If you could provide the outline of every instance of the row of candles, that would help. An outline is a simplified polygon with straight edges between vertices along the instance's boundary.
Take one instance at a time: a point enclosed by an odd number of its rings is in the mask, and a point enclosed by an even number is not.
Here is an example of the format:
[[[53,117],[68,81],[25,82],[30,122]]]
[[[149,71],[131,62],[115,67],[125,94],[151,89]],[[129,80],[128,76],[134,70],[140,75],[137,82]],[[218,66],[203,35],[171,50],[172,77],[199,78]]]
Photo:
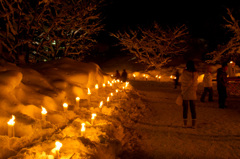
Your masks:
[[[7,122],[8,124],[8,136],[10,137],[14,137],[15,135],[14,127],[15,123],[15,119],[16,119],[14,115],[12,115],[12,118]],[[52,153],[55,154],[55,158],[59,158],[59,153],[61,146],[62,148],[62,143],[61,143],[58,141],[55,142],[56,147],[53,150],[52,148]],[[46,121],[47,113],[47,112],[46,108],[42,107],[41,106],[42,110],[41,113],[43,122],[44,121]],[[81,123],[81,136],[85,136],[85,132],[86,130],[85,125],[86,125],[85,123]],[[88,98],[88,105],[90,105],[91,101],[91,92],[89,87],[87,92]],[[91,125],[94,125],[94,121],[97,115],[96,113],[92,113],[91,116]],[[110,87],[111,87],[116,83],[120,83],[120,81],[118,80],[113,80],[112,82],[108,81],[109,88]],[[76,107],[79,108],[80,104],[80,97],[77,97],[75,98],[76,102]],[[106,102],[107,104],[107,106],[110,101],[110,97],[114,97],[114,93],[110,93],[109,97],[108,95]],[[63,103],[63,111],[66,112],[68,111],[68,105],[67,103]],[[127,88],[129,84],[129,82],[125,82],[125,86],[123,86],[119,89],[125,90],[125,88]],[[103,101],[100,101],[99,106],[100,112],[102,111],[103,103]],[[97,91],[97,95],[98,97],[98,93],[99,87],[97,83],[95,86],[96,93]],[[116,95],[118,96],[119,91],[118,87],[115,91]],[[104,82],[102,86],[104,89],[106,86],[106,84]]]
[[[147,74],[143,74],[142,77],[145,78],[146,82],[149,78],[149,75]],[[158,80],[159,80],[163,77],[161,75],[157,75],[154,77]],[[172,75],[168,78],[172,79],[176,79],[176,77]],[[134,79],[135,80],[137,76],[137,75],[133,73],[132,75]]]

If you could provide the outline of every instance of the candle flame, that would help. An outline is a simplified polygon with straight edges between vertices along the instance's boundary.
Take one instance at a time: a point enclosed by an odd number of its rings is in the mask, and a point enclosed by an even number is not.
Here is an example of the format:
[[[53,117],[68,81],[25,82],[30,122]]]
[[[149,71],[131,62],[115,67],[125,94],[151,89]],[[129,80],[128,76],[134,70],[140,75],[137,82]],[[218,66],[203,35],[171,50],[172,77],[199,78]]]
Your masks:
[[[173,77],[171,74],[170,78],[172,79]]]
[[[110,98],[108,95],[107,100],[108,103],[110,99]]]
[[[112,86],[112,83],[108,84],[111,86]]]
[[[231,65],[233,62],[234,61],[230,61]]]
[[[118,93],[118,89],[116,89],[116,93]]]
[[[96,84],[95,87],[95,89],[98,89],[98,84]]]
[[[91,119],[94,120],[97,115],[94,113],[93,112],[92,117]]]
[[[111,93],[110,94],[113,98],[113,93]]]
[[[86,129],[85,128],[85,123],[80,124],[82,125],[81,130],[83,133]]]
[[[104,89],[106,86],[106,84],[104,82],[103,85]]]
[[[43,114],[47,114],[47,111],[43,106],[42,109],[41,113]]]
[[[15,125],[15,116],[13,114],[12,117],[8,122],[8,125],[13,125],[11,126]]]
[[[129,84],[129,82],[126,82],[125,87],[127,88]]]
[[[80,97],[76,97],[76,101],[80,101]]]
[[[88,90],[88,95],[91,95],[91,92],[89,87]]]
[[[64,108],[68,108],[68,104],[67,103],[63,103],[63,106]]]
[[[134,75],[133,73],[133,77],[136,77],[135,73]]]
[[[158,78],[158,75],[154,76],[157,78]]]
[[[101,101],[99,105],[99,108],[102,108],[103,104],[103,101]]]
[[[157,77],[160,79],[161,77],[162,76]]]
[[[54,148],[59,151],[62,146],[62,143],[58,141],[56,141],[55,144],[56,147]]]

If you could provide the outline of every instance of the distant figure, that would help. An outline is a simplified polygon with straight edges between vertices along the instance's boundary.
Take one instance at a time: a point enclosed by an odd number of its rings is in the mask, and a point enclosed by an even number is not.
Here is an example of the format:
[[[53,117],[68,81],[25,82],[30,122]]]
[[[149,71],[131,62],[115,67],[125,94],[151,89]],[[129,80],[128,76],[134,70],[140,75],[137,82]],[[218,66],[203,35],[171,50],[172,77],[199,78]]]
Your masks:
[[[174,81],[175,79],[175,90],[179,84],[179,80],[180,74],[178,68],[176,71],[175,77]]]
[[[195,68],[194,62],[192,61],[188,61],[186,67],[186,68],[183,72],[180,78],[181,86],[181,92],[183,99],[183,117],[184,127],[187,127],[188,108],[189,103],[190,105],[190,107],[192,119],[192,128],[195,128],[196,124],[196,113],[195,104],[195,100],[197,100],[197,96],[196,94],[198,82],[197,80],[198,78],[198,74]]]
[[[128,77],[126,70],[124,69],[121,76],[122,81],[125,82],[127,81],[127,75]]]
[[[118,70],[116,70],[115,79],[117,79],[115,80],[120,79],[121,75],[120,77],[120,74]]]
[[[213,101],[213,95],[212,80],[212,71],[210,66],[208,66],[207,71],[204,75],[203,82],[204,87],[204,91],[203,92],[200,100],[202,101],[200,102],[205,102],[205,97],[208,92],[209,94],[208,101],[211,101],[209,102]]]
[[[217,87],[219,98],[219,108],[223,109],[226,108],[225,101],[226,103],[227,93],[226,89],[227,85],[227,73],[226,73],[228,68],[227,63],[223,63],[221,69],[220,67],[217,71]]]

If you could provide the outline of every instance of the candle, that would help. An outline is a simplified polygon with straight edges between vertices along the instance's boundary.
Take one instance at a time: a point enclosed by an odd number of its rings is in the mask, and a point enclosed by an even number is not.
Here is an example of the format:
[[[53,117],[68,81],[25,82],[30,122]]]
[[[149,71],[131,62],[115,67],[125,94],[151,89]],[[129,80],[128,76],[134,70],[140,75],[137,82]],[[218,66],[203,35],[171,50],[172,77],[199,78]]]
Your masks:
[[[90,105],[91,101],[91,92],[89,88],[88,89],[88,94],[87,92],[88,96],[88,105]]]
[[[101,109],[103,105],[103,101],[101,101],[99,105],[100,110]]]
[[[110,97],[108,95],[107,100],[107,107],[110,100]]]
[[[76,97],[76,107],[79,108],[80,102],[80,97]]]
[[[54,147],[51,151],[55,156],[55,158],[60,159],[60,152],[59,154],[60,150],[61,146],[62,148],[62,143],[58,141],[56,141],[55,144],[55,149]]]
[[[158,77],[158,78],[160,82],[161,76]]]
[[[127,88],[129,84],[129,82],[126,82],[125,84],[125,88]]]
[[[81,130],[81,136],[85,136],[85,129],[86,131],[85,127],[85,123],[80,124],[82,125]]]
[[[94,120],[97,115],[94,113],[93,112],[91,119],[91,124],[94,125]]]
[[[105,82],[104,84],[103,82],[103,88],[107,87],[106,86]]]
[[[99,93],[98,92],[98,87],[99,89],[98,84],[96,84],[95,86],[97,97]]]
[[[148,75],[144,76],[146,77],[146,82],[148,79]]]
[[[42,111],[41,112],[42,116],[42,120],[46,121],[47,110],[43,107],[42,106]]]
[[[113,97],[113,93],[110,93],[111,97]]]
[[[68,109],[68,104],[67,103],[63,103],[63,108],[65,113]]]
[[[15,135],[14,127],[15,123],[15,117],[13,114],[12,117],[8,122],[8,136],[10,137],[14,137]]]
[[[118,96],[118,89],[116,89],[116,93]]]
[[[134,74],[133,73],[134,81],[136,76],[135,74]]]

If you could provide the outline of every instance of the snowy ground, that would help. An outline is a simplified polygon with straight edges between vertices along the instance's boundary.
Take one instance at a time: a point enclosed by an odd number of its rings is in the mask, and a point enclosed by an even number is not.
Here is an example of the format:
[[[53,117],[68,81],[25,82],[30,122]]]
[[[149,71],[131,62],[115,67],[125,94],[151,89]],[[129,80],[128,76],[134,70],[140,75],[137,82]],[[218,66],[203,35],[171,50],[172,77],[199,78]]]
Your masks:
[[[61,159],[77,159],[82,158],[93,159],[110,159],[121,158],[125,159],[140,158],[144,159],[153,158],[240,158],[240,115],[239,98],[230,96],[228,99],[228,108],[223,110],[218,108],[217,101],[216,84],[214,84],[215,97],[212,103],[203,103],[197,102],[197,119],[198,124],[197,129],[186,128],[182,128],[182,108],[175,104],[176,97],[180,93],[180,89],[173,89],[173,81],[168,77],[175,72],[173,67],[166,68],[158,71],[140,72],[133,72],[129,74],[130,80],[130,85],[123,91],[124,84],[116,83],[103,89],[102,84],[112,80],[109,75],[104,73],[95,63],[82,63],[65,58],[60,60],[28,67],[19,67],[13,64],[0,60],[0,114],[0,159],[51,159],[55,154],[51,151],[55,146],[55,140],[61,141],[63,145],[60,151]],[[15,137],[8,137],[8,129],[7,122],[14,114],[16,117],[15,130]],[[44,106],[48,112],[46,121],[41,119],[41,106]],[[97,113],[95,124],[91,124],[91,113]],[[91,89],[91,102],[88,103],[87,87]],[[111,97],[108,106],[106,103],[106,99],[112,91],[115,97]],[[62,105],[66,101],[69,105],[68,110],[64,112]],[[81,124],[86,123],[86,130],[84,134],[81,133]],[[78,108],[75,99],[76,95],[82,99]],[[201,82],[197,93],[200,95],[203,89]],[[160,81],[155,78],[155,75],[162,75]],[[104,102],[102,109],[99,108],[100,100]],[[94,88],[95,84],[99,84],[99,92]],[[133,73],[137,75],[135,81],[132,76]],[[199,82],[204,77],[200,73]],[[114,90],[119,89],[118,95]],[[116,69],[112,66],[111,71]],[[178,67],[183,69],[184,65]],[[114,74],[114,71],[108,74]],[[146,75],[148,78],[146,82]]]
[[[175,102],[177,96],[180,92],[180,87],[177,90],[173,89],[173,82],[136,81],[131,81],[132,86],[137,90],[149,110],[144,113],[144,117],[134,125],[134,131],[142,137],[138,140],[139,150],[139,154],[135,154],[135,156],[143,156],[140,158],[221,158],[240,158],[240,113],[239,98],[235,97],[229,97],[227,102],[228,108],[226,109],[218,109],[216,87],[214,90],[215,94],[214,98],[214,102],[208,103],[210,102],[203,103],[197,102],[197,121],[198,125],[196,129],[186,128],[182,128],[183,123],[182,120],[182,108],[176,105]],[[202,91],[201,84],[199,86],[198,97]],[[189,117],[189,127],[191,124],[190,115]]]

